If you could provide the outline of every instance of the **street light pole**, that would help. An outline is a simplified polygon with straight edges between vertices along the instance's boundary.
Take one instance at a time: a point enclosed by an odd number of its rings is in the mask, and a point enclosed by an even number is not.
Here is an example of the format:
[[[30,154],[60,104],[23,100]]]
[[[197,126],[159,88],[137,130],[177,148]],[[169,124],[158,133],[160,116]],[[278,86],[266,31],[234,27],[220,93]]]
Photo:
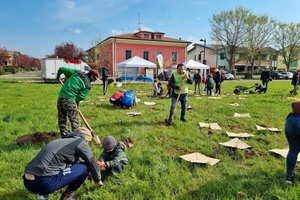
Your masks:
[[[203,52],[204,52],[203,60],[203,64],[206,64],[205,54],[206,44],[206,39],[201,39],[199,40],[204,42],[204,48]]]

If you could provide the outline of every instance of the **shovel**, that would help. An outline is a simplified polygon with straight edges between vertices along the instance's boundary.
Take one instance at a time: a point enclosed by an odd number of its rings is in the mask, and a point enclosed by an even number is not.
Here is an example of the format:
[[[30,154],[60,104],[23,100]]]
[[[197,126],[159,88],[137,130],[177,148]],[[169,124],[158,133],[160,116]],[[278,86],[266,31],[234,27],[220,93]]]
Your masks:
[[[94,132],[93,131],[85,118],[80,110],[78,108],[78,112],[80,116],[84,122],[86,126],[90,131],[94,140],[96,145],[101,145],[101,142],[98,136],[95,136]],[[64,85],[64,83],[60,80],[61,85]]]

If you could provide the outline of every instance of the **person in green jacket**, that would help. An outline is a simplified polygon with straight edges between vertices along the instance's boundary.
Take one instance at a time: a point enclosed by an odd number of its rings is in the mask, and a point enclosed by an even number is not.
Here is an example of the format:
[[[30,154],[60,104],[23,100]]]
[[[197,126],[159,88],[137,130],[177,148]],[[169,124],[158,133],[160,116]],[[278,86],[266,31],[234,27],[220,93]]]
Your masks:
[[[59,93],[57,102],[58,118],[58,124],[60,131],[61,137],[66,137],[70,131],[68,130],[67,121],[67,117],[71,124],[72,132],[79,128],[80,124],[78,113],[79,102],[86,98],[91,88],[91,83],[97,80],[99,76],[99,72],[94,69],[90,70],[87,74],[81,71],[64,67],[60,67],[57,73],[57,78],[58,80],[63,73],[66,78],[65,82]]]
[[[103,140],[102,145],[104,149],[102,153],[100,155],[98,159],[97,163],[101,170],[105,168],[108,172],[112,172],[115,171],[121,174],[123,170],[128,161],[127,157],[124,151],[127,149],[126,145],[122,142],[121,141],[117,141],[114,137],[110,136],[108,136]]]

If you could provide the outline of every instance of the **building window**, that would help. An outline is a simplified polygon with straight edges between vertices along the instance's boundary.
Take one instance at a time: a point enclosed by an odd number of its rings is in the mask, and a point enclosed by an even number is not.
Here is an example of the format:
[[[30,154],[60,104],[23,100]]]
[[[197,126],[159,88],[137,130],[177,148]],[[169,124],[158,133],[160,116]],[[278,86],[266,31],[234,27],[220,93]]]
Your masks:
[[[220,53],[220,59],[223,60],[225,59],[225,57],[224,53]]]
[[[149,60],[149,51],[143,51],[143,59],[148,60]]]
[[[147,33],[145,33],[144,36],[145,39],[149,39],[150,37],[151,36]]]
[[[132,51],[130,50],[126,50],[125,60],[126,60],[132,57]]]
[[[267,54],[262,54],[261,56],[261,60],[267,60],[268,56]]]
[[[177,52],[172,52],[172,63],[177,63]]]
[[[162,35],[156,35],[156,39],[162,39]]]
[[[242,53],[238,54],[239,56],[239,58],[244,58],[246,56]]]

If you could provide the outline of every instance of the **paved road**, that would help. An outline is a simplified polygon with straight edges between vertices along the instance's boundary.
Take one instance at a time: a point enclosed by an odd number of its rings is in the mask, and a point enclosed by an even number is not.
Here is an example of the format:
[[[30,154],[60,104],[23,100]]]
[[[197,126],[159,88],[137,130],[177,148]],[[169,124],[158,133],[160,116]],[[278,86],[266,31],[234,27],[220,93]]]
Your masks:
[[[1,75],[0,78],[16,78],[25,79],[23,78],[28,79],[39,79],[44,80],[41,77],[41,71],[31,71],[29,72],[19,73],[13,74]]]

